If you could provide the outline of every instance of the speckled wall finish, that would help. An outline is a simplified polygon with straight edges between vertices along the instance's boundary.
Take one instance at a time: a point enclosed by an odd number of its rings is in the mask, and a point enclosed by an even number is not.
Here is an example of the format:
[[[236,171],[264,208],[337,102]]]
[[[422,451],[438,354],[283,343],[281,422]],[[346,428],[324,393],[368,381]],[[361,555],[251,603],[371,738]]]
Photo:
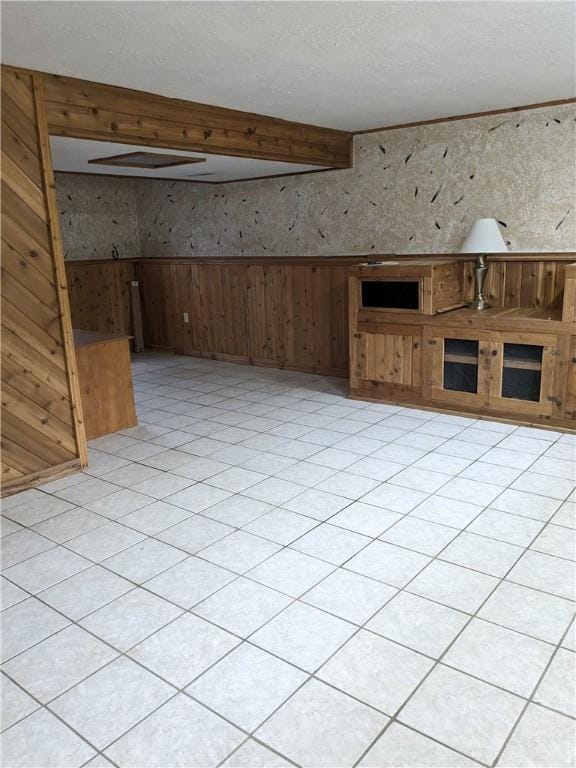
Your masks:
[[[65,256],[67,260],[139,257],[141,252],[138,231],[138,221],[133,180],[110,177],[56,173],[56,191]]]
[[[376,253],[455,253],[475,217],[496,217],[501,223],[511,251],[576,251],[575,194],[576,106],[569,105],[362,135],[355,138],[354,169],[214,186],[180,182],[134,181],[141,247],[143,256],[330,255]],[[70,243],[70,253],[79,253]]]

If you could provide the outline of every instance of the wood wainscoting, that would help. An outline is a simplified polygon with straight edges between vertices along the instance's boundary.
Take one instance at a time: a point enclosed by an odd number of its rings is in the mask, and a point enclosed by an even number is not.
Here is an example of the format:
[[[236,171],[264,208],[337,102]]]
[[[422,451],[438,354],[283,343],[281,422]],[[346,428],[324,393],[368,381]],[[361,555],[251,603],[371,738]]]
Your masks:
[[[347,277],[351,259],[268,259],[256,259],[167,261],[163,259],[138,261],[136,265],[143,303],[145,344],[172,349],[179,353],[341,376],[347,375],[348,358],[347,319]],[[187,312],[188,322],[183,319]]]
[[[76,367],[66,292],[66,280],[55,203],[48,134],[41,92],[41,82],[37,77],[2,68],[2,383],[2,493],[12,493],[87,464],[86,449]]]
[[[67,262],[74,327],[104,332],[131,335],[129,291],[130,280],[139,280],[144,318],[145,346],[170,349],[180,353],[347,377],[349,364],[347,280],[350,266],[379,256],[317,258],[289,257],[146,259]],[[539,308],[560,302],[565,264],[576,259],[576,254],[515,254],[490,257],[488,292],[492,303],[498,306]],[[467,255],[465,267],[467,298],[472,298],[472,260]],[[410,261],[423,256],[399,257],[394,260]]]

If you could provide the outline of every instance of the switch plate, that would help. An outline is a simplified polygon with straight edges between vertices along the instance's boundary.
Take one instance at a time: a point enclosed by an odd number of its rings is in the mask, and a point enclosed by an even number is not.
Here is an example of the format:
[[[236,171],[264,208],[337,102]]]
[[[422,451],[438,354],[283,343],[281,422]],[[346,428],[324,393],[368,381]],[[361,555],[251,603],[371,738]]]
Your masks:
[[[183,322],[185,323],[189,323],[189,313],[185,312],[183,314]]]

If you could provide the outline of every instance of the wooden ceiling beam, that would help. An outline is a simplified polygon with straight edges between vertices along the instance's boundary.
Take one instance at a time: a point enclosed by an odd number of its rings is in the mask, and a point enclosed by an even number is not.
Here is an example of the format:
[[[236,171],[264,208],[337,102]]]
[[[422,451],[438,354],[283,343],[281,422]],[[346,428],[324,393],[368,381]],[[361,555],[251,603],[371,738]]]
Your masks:
[[[344,131],[303,124],[270,117],[161,96],[141,91],[49,74],[43,74],[44,90],[49,132],[53,135],[233,156],[349,169],[352,164],[352,134]]]

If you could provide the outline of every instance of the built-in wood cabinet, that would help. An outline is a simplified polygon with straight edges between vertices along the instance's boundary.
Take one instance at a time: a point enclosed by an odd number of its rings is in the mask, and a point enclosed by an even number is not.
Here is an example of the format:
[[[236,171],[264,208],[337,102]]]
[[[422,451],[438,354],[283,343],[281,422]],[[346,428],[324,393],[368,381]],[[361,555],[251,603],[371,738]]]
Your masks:
[[[567,296],[561,297],[553,307],[495,307],[481,312],[463,307],[430,315],[421,312],[401,313],[389,309],[369,310],[360,303],[361,294],[358,283],[365,279],[366,269],[354,268],[350,280],[350,346],[351,350],[350,395],[354,397],[412,404],[419,407],[428,407],[572,429],[576,427],[576,328],[572,298],[572,269],[566,268]],[[385,266],[379,265],[378,274],[381,280]],[[434,296],[428,302],[434,307]]]

